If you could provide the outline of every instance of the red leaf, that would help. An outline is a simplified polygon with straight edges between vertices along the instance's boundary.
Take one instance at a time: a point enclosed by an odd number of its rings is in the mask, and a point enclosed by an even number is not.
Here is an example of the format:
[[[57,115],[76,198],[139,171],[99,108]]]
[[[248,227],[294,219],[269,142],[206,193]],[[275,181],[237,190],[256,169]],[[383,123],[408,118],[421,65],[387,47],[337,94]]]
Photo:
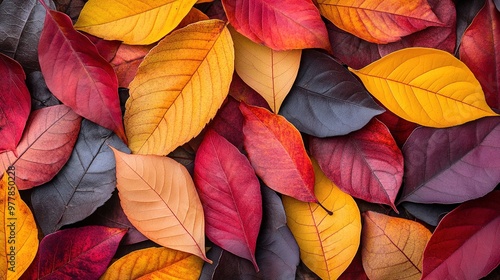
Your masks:
[[[299,131],[283,117],[272,113],[270,111],[263,108],[252,106],[241,103],[239,107],[245,119],[243,128],[244,138],[244,145],[251,163],[254,168],[256,173],[264,182],[268,186],[272,189],[278,192],[295,198],[305,202],[317,202],[314,192],[315,177],[311,161],[307,154]]]
[[[360,280],[369,280],[369,279],[365,272],[363,267],[361,254],[361,250],[359,249],[356,255],[347,269],[342,273],[338,279],[339,280],[349,280],[353,279]]]
[[[500,236],[499,232],[500,224],[500,191],[493,191],[484,197],[464,203],[449,213],[441,220],[430,239],[424,252],[422,279],[443,279],[447,278],[460,279],[479,279],[487,275],[500,264]]]
[[[234,72],[230,87],[229,94],[237,100],[242,101],[249,105],[258,106],[263,108],[270,109],[269,105],[265,99],[257,92],[249,86],[238,76],[236,72]]]
[[[210,125],[210,127],[236,147],[241,150],[243,149],[243,116],[239,109],[239,102],[232,97],[228,96],[225,103],[219,110]]]
[[[83,34],[94,44],[97,49],[99,53],[105,60],[109,62],[110,61],[114,58],[118,50],[121,45],[121,41],[112,40],[114,41],[105,40],[95,36],[85,33],[81,33]]]
[[[20,64],[4,54],[0,53],[0,76],[2,80],[0,84],[0,139],[3,139],[0,143],[0,152],[9,151],[14,151],[20,140],[31,109],[31,97],[25,82],[26,76]]]
[[[267,0],[222,0],[223,5],[230,23],[237,31],[258,44],[263,44],[268,47],[275,50],[284,50],[314,48],[320,48],[330,51],[330,46],[325,25],[322,20],[319,11],[310,0],[293,0],[282,3],[281,1]]]
[[[76,113],[98,124],[115,132],[122,140],[126,141],[123,125],[118,93],[118,84],[116,75],[110,64],[101,57],[96,48],[88,38],[74,29],[69,17],[59,12],[47,9],[47,13],[38,48],[40,65],[48,87],[54,95],[66,105],[73,109]]]
[[[58,105],[40,109],[33,112],[29,118],[22,138],[16,150],[17,158],[13,152],[7,152],[0,155],[0,173],[2,173],[11,165],[15,165],[17,178],[16,183],[20,190],[28,189],[40,185],[49,181],[55,176],[68,160],[71,154],[79,133],[81,122],[81,117],[79,116],[68,107],[64,105]]]
[[[90,226],[86,227],[62,230],[44,237],[40,244],[38,252],[33,262],[21,279],[97,279],[104,273],[116,251],[120,242],[126,231],[125,229],[110,228],[99,226]]]
[[[399,147],[401,148],[404,144],[410,135],[419,125],[408,121],[398,116],[389,110],[386,110],[385,112],[377,116],[377,119],[384,123],[387,126]]]
[[[118,78],[118,82],[120,87],[128,88],[129,84],[135,76],[138,68],[140,64],[143,60],[146,54],[151,50],[154,45],[142,46],[144,45],[131,45],[121,44],[118,49],[115,56],[110,61],[113,68],[116,72]]]
[[[212,130],[207,130],[204,139],[197,152],[195,160],[194,179],[204,210],[206,221],[206,235],[216,245],[238,256],[252,261],[256,270],[259,271],[255,258],[256,244],[262,217],[262,201],[259,181],[246,157],[235,147],[224,138]]]
[[[476,16],[462,38],[460,49],[460,58],[471,70],[479,81],[484,91],[487,103],[492,107],[500,110],[500,13],[495,7],[491,0],[487,0],[485,5]]]
[[[367,125],[360,130],[344,136],[325,138],[311,137],[310,147],[311,153],[327,176],[344,191],[355,197],[374,203],[381,203],[389,205],[397,212],[394,202],[402,182],[403,170],[403,158],[402,154],[386,126],[376,119],[372,119]]]

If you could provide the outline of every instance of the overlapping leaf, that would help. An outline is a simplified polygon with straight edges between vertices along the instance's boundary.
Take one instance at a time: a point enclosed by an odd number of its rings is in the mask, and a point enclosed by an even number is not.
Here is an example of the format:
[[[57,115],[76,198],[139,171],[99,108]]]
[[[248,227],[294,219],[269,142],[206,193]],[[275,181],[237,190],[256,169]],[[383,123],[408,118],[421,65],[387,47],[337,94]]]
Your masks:
[[[192,24],[171,34],[163,39],[148,55],[141,64],[134,79],[130,84],[130,97],[127,102],[124,120],[130,148],[134,153],[165,155],[197,135],[209,120],[213,118],[227,96],[234,69],[234,51],[230,34],[226,27],[224,22],[217,20],[209,20]]]
[[[256,43],[261,44],[278,51],[283,50],[314,48],[320,48],[330,51],[327,32],[318,10],[311,1],[303,0],[296,0],[290,1],[285,4],[271,0],[223,0],[222,2],[229,22],[237,31]]]
[[[401,218],[397,218],[374,212],[368,211],[363,214],[364,221],[362,233],[362,256],[363,266],[369,279],[420,279],[422,272],[423,253],[426,245],[431,235],[430,231],[419,223]]]
[[[301,131],[319,137],[325,137],[348,134],[359,129],[368,123],[371,118],[385,110],[375,103],[369,94],[354,76],[329,56],[318,51],[307,51],[303,52],[299,73],[293,86],[280,111],[283,116]]]
[[[485,5],[477,15],[472,23],[466,31],[462,39],[460,49],[460,59],[468,66],[478,79],[485,93],[487,103],[493,108],[500,109],[500,17],[500,13],[495,7],[492,0],[487,0]]]
[[[288,225],[299,246],[301,259],[307,267],[323,279],[337,279],[348,266],[356,254],[360,243],[361,221],[359,210],[353,198],[339,189],[334,183],[327,178],[315,161],[313,161],[316,182],[314,190],[319,202],[326,208],[332,211],[332,216],[317,204],[302,202],[289,197],[283,197],[283,203],[287,218]]]
[[[31,194],[31,200],[36,217],[44,234],[52,233],[63,226],[80,221],[92,214],[96,209],[109,199],[116,185],[114,157],[109,145],[125,152],[130,152],[120,139],[110,131],[87,120],[83,120],[79,136],[69,160],[59,173],[49,182],[35,189]],[[59,194],[54,197],[54,193]]]
[[[33,112],[29,117],[24,134],[16,150],[17,157],[13,152],[8,152],[0,154],[0,169],[3,173],[10,165],[16,166],[17,178],[16,183],[19,189],[28,189],[45,183],[51,180],[60,170],[68,160],[71,154],[79,133],[81,122],[81,117],[74,113],[69,107],[62,105],[58,105],[50,107],[43,108]]]
[[[493,190],[500,180],[500,173],[498,168],[500,164],[500,147],[498,141],[500,134],[500,117],[491,117],[474,121],[460,126],[443,129],[419,128],[414,131],[403,147],[403,154],[405,159],[404,186],[400,201],[408,201],[424,203],[457,203],[483,196]]]
[[[481,86],[471,71],[460,61],[447,52],[428,48],[407,48],[390,54],[371,64],[359,70],[349,69],[360,78],[367,89],[373,95],[388,109],[402,118],[421,125],[441,128],[457,125],[483,117],[497,115],[487,106]]]
[[[128,0],[109,1],[104,3],[97,0],[90,0],[85,4],[75,25],[77,29],[108,40],[117,40],[122,41],[127,44],[139,44],[146,45],[158,41],[174,29],[188,13],[197,0],[162,0],[158,1],[154,0],[126,1]]]
[[[326,138],[310,138],[310,150],[313,157],[317,159],[319,164],[326,175],[344,191],[353,196],[374,203],[381,203],[389,205],[397,212],[394,202],[402,182],[403,174],[403,156],[386,126],[374,118],[363,128],[346,136]]]
[[[212,130],[208,130],[197,152],[194,168],[194,179],[204,210],[206,221],[206,235],[216,245],[236,255],[252,261],[256,270],[259,270],[255,258],[255,249],[262,217],[262,202],[259,181],[249,161],[240,151],[224,138]]]
[[[26,83],[31,95],[31,106],[32,111],[47,107],[62,104],[48,89],[42,74],[40,71],[34,71],[27,75]]]
[[[110,62],[117,75],[119,86],[127,88],[136,75],[138,67],[143,60],[146,55],[151,49],[154,46],[150,45],[145,46],[139,45],[131,45],[121,44],[117,50],[116,54]]]
[[[87,227],[67,229],[45,236],[40,243],[40,247],[35,259],[32,264],[21,279],[98,279],[105,271],[117,249],[120,241],[126,232],[125,229],[110,228],[99,226],[87,226]]]
[[[1,196],[0,203],[0,258],[1,262],[0,267],[0,278],[5,279],[18,279],[28,268],[35,257],[38,247],[38,232],[34,217],[28,205],[22,200],[15,183],[17,174],[15,168],[10,167],[5,173],[1,174],[0,189]]]
[[[40,64],[47,85],[53,94],[66,105],[71,108],[78,114],[98,124],[115,132],[122,140],[126,139],[123,127],[118,92],[117,78],[113,69],[99,54],[95,46],[83,35],[75,30],[69,17],[57,11],[47,10],[44,27],[38,47]]]
[[[272,189],[278,192],[295,198],[302,201],[311,202],[316,202],[317,200],[314,194],[314,173],[312,165],[306,151],[299,131],[281,116],[272,113],[266,109],[241,103],[239,107],[244,116],[244,124],[243,128],[245,149],[248,153],[249,160],[254,168],[256,173],[264,182],[268,186]]]
[[[265,98],[273,112],[277,113],[279,110],[283,101],[289,92],[294,82],[298,72],[301,58],[301,50],[277,51],[262,45],[253,42],[236,31],[232,28],[229,28],[233,39],[235,51],[235,69],[241,79]]]
[[[167,248],[145,248],[147,249],[138,250],[128,254],[115,262],[107,269],[100,279],[102,280],[123,279],[187,279],[198,280],[204,262],[195,256],[188,253],[178,251]]]
[[[0,137],[2,140],[0,143],[0,153],[6,151],[14,151],[20,140],[30,112],[31,104],[30,94],[25,83],[26,76],[20,64],[9,57],[0,53],[0,77],[2,77],[2,81],[0,84],[0,108]]]
[[[479,279],[487,275],[500,264],[500,236],[497,231],[500,226],[500,191],[494,191],[482,198],[464,203],[446,215],[437,226],[425,249],[424,255],[422,279],[436,279],[443,277],[471,279]]]
[[[113,149],[116,163],[117,186],[122,207],[129,220],[140,232],[153,241],[163,246],[196,255],[209,262],[205,255],[205,220],[202,206],[191,177],[185,167],[170,158],[151,155],[129,155]]]

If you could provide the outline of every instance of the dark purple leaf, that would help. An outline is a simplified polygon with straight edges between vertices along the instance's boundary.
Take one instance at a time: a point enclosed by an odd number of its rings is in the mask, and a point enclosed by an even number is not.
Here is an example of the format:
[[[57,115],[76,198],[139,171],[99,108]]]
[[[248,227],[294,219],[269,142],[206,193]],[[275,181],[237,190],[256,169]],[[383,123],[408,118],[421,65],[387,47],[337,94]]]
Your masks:
[[[460,46],[459,45],[462,37],[465,31],[475,17],[479,11],[485,4],[485,0],[476,0],[472,1],[468,0],[456,0],[457,30],[457,39],[456,37],[457,50]]]
[[[52,233],[64,225],[80,221],[92,214],[96,209],[109,199],[116,186],[115,163],[114,157],[109,145],[125,152],[131,152],[124,143],[112,132],[85,119],[82,123],[79,136],[71,157],[63,168],[54,179],[33,191],[31,198],[36,219],[44,234]]]
[[[436,226],[443,217],[457,206],[456,204],[424,204],[409,202],[404,202],[400,205],[412,215],[418,219],[423,221],[428,224],[432,226]]]
[[[440,203],[447,204],[458,203],[480,197],[492,191],[500,181],[500,131],[500,116],[484,118],[458,126],[440,129],[424,127],[417,128],[410,136],[403,147],[403,154],[405,159],[404,184],[400,202],[407,201],[422,203]]]
[[[57,98],[49,91],[42,74],[40,71],[34,71],[27,75],[26,83],[31,95],[32,110],[36,110],[42,108],[61,104]]]
[[[77,20],[83,7],[87,1],[88,0],[54,0],[56,7],[57,10],[66,14],[71,18],[73,23]]]
[[[302,54],[301,63],[298,75],[292,88],[281,107],[280,113],[298,129],[302,132],[319,137],[324,137],[344,135],[357,130],[365,125],[375,116],[385,111],[372,98],[360,82],[345,68],[328,55],[315,50],[304,50]]]

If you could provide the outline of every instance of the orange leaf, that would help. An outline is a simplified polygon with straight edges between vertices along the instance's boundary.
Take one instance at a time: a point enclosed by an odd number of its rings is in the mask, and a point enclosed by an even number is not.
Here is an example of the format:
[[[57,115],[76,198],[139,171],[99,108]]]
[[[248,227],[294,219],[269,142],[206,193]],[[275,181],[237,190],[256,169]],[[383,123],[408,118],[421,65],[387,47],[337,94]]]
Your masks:
[[[434,13],[426,0],[405,1],[393,0],[366,0],[362,1],[340,0],[317,0],[321,14],[328,19],[339,28],[352,34],[360,38],[373,43],[384,44],[400,40],[402,37],[424,29],[430,26],[441,26],[442,24]]]
[[[423,253],[426,245],[431,236],[431,232],[419,223],[409,220],[387,216],[379,213],[369,211],[362,214],[364,221],[362,232],[362,260],[365,271],[369,279],[420,279],[422,273]]]
[[[120,202],[124,212],[132,224],[143,234],[151,240],[165,247],[190,253],[198,256],[208,262],[212,262],[205,256],[205,236],[204,232],[205,224],[203,209],[192,179],[185,167],[174,160],[167,157],[148,155],[129,155],[112,148],[115,156],[116,164],[117,187],[119,192]]]

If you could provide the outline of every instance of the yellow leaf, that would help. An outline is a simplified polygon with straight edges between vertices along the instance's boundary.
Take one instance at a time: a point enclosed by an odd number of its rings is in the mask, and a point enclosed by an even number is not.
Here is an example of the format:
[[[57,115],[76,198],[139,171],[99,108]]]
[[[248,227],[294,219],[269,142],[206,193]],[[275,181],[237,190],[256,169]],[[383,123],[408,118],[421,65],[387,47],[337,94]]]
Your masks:
[[[277,51],[260,44],[254,42],[237,32],[234,28],[229,27],[233,39],[235,52],[235,70],[244,82],[260,94],[268,103],[273,112],[278,113],[282,102],[289,92],[297,76],[300,64],[301,54],[302,50]]]
[[[149,53],[141,64],[134,79],[130,84],[130,97],[127,101],[124,119],[126,135],[129,141],[129,147],[135,153],[165,155],[187,142],[201,132],[206,123],[213,118],[227,96],[234,71],[234,49],[230,34],[222,20],[208,20],[191,24],[174,32],[166,37],[155,47]]]
[[[369,279],[382,279],[386,280],[395,279],[420,279],[422,269],[423,253],[426,245],[431,236],[431,232],[419,223],[405,219],[392,217],[374,212],[369,211],[362,214],[364,221],[362,235],[362,261],[364,269]]]
[[[171,158],[152,155],[132,155],[124,153],[112,148],[115,156],[116,164],[117,187],[121,205],[130,222],[144,235],[151,240],[162,246],[196,255],[206,261],[211,262],[205,256],[205,223],[203,209],[192,179],[186,168]]]
[[[74,28],[107,40],[120,40],[127,44],[137,45],[135,44],[146,45],[156,42],[173,30],[188,13],[196,2],[196,0],[115,0],[111,1],[89,0],[84,6],[76,23]]]
[[[330,215],[317,204],[302,202],[287,196],[283,196],[283,203],[287,218],[287,223],[299,246],[301,259],[307,267],[323,279],[337,279],[349,265],[356,254],[360,243],[361,223],[360,212],[353,198],[339,189],[333,182],[329,180],[319,167],[317,163],[313,158],[313,163],[315,174],[315,194],[321,204],[327,209],[332,211],[334,215]]]
[[[359,70],[348,69],[359,77],[369,92],[391,111],[402,118],[415,123],[425,126],[440,128],[453,126],[484,117],[496,115],[486,103],[484,94],[478,81],[465,64],[447,52],[428,48],[407,48],[390,54]]]
[[[199,258],[190,254],[167,248],[148,248],[135,251],[119,259],[111,265],[101,277],[100,280],[125,279],[178,279],[191,279],[195,280],[199,279],[203,265],[203,261]]]
[[[15,181],[16,179],[14,167],[9,167],[2,177],[0,184],[0,192],[2,193],[0,201],[0,214],[2,217],[2,225],[0,225],[0,260],[0,279],[18,279],[30,265],[36,255],[38,248],[38,232],[35,220],[29,208],[20,197]]]

